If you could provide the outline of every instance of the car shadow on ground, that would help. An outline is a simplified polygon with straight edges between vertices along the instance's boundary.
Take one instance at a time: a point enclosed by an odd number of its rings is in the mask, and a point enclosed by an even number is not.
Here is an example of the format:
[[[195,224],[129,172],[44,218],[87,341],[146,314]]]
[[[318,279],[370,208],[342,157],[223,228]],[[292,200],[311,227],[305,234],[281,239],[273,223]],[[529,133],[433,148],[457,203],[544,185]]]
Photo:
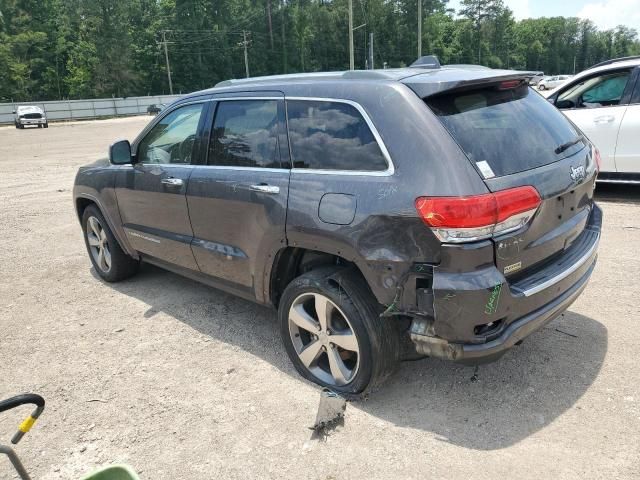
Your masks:
[[[532,336],[497,362],[474,368],[434,359],[405,362],[398,373],[365,400],[351,403],[349,408],[356,408],[395,425],[431,432],[437,439],[470,449],[489,450],[505,448],[522,440],[548,425],[568,409],[581,409],[579,400],[596,378],[605,358],[608,340],[606,327],[594,320],[569,311]],[[125,282],[109,285],[120,292],[138,299],[150,306],[141,321],[150,321],[159,312],[164,312],[211,338],[239,347],[273,365],[286,374],[300,378],[289,361],[280,340],[276,314],[271,310],[144,263],[138,276]]]

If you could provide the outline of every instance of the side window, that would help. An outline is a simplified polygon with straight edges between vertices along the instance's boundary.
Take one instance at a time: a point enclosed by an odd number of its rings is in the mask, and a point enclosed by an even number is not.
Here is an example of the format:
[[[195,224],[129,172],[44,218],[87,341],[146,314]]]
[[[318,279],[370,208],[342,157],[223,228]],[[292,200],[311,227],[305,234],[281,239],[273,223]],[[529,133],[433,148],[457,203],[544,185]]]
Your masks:
[[[292,159],[294,168],[304,168],[324,170],[383,171],[388,168],[387,162],[366,121],[355,107],[346,103],[326,101],[287,100],[287,109],[288,127]]]
[[[160,120],[147,134],[138,145],[137,156],[139,162],[147,164],[190,164],[199,121],[204,107],[203,103],[182,106],[173,111]]]
[[[564,92],[559,95],[556,104],[560,108],[592,108],[619,105],[620,101],[625,89],[630,76],[630,71],[620,71],[616,72],[603,74],[587,78],[574,85]]]
[[[217,107],[209,148],[208,165],[257,167],[270,168],[280,168],[278,141],[278,100],[234,100],[220,102]]]

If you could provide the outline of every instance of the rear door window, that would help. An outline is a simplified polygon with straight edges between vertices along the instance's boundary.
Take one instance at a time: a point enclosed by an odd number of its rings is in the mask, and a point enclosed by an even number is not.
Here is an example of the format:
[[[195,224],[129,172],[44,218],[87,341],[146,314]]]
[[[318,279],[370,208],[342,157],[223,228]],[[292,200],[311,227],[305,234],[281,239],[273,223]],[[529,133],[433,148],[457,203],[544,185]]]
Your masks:
[[[279,120],[277,100],[234,100],[218,102],[209,148],[208,165],[239,167],[281,168],[278,141],[278,126]]]
[[[574,154],[585,146],[585,142],[579,141],[573,145],[567,146],[580,135],[567,119],[543,97],[524,84],[515,88],[501,89],[497,86],[454,93],[447,93],[425,99],[427,104],[485,178],[507,175],[547,165]]]
[[[301,100],[287,100],[287,111],[289,138],[292,158],[294,168],[301,168],[321,170],[365,171],[385,171],[388,167],[387,161],[368,124],[358,110],[352,105],[346,103],[331,101]]]

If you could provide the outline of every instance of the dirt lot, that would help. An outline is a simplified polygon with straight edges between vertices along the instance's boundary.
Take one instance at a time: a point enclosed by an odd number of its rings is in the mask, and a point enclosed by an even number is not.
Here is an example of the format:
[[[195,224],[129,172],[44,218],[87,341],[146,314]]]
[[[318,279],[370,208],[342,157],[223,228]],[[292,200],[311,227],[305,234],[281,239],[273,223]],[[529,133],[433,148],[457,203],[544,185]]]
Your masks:
[[[277,478],[343,479],[374,478],[480,479],[511,478],[640,478],[640,328],[638,323],[640,288],[640,189],[604,189],[599,196],[606,215],[599,264],[587,290],[564,317],[558,319],[496,363],[480,368],[475,379],[473,369],[430,359],[405,364],[398,375],[368,401],[348,404],[344,424],[324,441],[310,440],[319,400],[319,389],[297,377],[279,341],[274,312],[147,265],[134,279],[117,285],[104,284],[92,272],[72,205],[71,190],[76,167],[105,154],[108,144],[119,138],[133,138],[149,119],[131,118],[50,126],[47,130],[0,129],[0,398],[27,391],[39,392],[48,400],[44,415],[19,446],[19,453],[35,479],[75,478],[97,466],[115,462],[130,462],[144,479]],[[0,439],[8,439],[29,409],[0,416]],[[7,459],[0,458],[0,478],[14,478]]]

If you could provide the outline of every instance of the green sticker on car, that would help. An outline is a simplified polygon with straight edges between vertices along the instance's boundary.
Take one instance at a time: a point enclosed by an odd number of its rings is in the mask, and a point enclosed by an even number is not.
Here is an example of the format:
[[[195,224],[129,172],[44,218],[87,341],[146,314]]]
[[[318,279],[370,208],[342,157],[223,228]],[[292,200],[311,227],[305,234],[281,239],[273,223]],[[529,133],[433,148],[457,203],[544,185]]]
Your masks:
[[[493,287],[490,291],[489,298],[485,306],[485,314],[489,315],[493,314],[497,311],[502,285],[503,284],[498,284]]]

